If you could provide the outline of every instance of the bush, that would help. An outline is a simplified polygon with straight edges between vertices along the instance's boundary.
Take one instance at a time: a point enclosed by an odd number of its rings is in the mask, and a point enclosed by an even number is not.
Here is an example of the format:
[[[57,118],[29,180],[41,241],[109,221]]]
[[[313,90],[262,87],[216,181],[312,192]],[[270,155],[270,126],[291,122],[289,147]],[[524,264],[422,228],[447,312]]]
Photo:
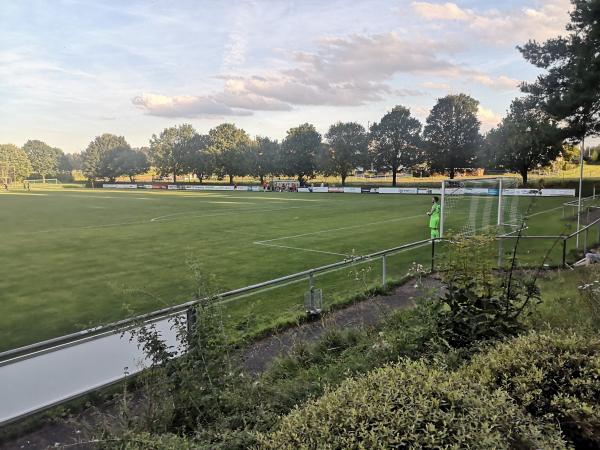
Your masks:
[[[526,329],[526,321],[523,320],[529,310],[529,306],[540,301],[539,291],[536,278],[527,278],[516,271],[516,261],[512,258],[510,271],[502,275],[494,271],[495,261],[489,256],[495,254],[495,238],[491,236],[474,236],[469,238],[457,237],[450,249],[446,252],[442,266],[442,280],[445,288],[442,296],[431,303],[432,317],[436,324],[436,335],[440,341],[455,349],[475,349],[483,343],[507,338],[518,334]]]
[[[437,369],[428,368],[424,362],[402,361],[396,365],[384,367],[359,378],[347,380],[335,390],[284,417],[276,430],[269,434],[258,435],[258,440],[264,448],[277,449],[322,448],[496,448],[534,448],[555,449],[566,448],[559,431],[552,426],[541,424],[511,402],[509,396],[500,390],[490,391],[481,385]]]
[[[154,435],[149,433],[128,433],[118,438],[99,439],[90,443],[95,445],[94,448],[110,450],[194,450],[199,449],[192,442],[186,438],[171,434]]]
[[[600,447],[600,340],[564,333],[553,333],[546,335],[532,333],[497,346],[494,350],[474,357],[471,364],[464,369],[463,373],[466,378],[476,379],[493,389],[500,388],[505,391],[518,403],[534,416],[559,423],[565,435],[578,448],[591,449]]]

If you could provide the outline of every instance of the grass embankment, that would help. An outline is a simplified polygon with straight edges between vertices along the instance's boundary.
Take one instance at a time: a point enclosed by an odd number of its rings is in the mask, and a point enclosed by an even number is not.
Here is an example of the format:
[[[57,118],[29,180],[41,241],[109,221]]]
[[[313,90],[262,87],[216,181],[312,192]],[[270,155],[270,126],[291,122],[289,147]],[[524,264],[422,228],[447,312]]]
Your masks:
[[[600,441],[600,423],[598,370],[600,366],[600,342],[595,337],[600,329],[598,298],[585,298],[577,287],[599,278],[595,269],[580,269],[574,272],[546,273],[541,284],[542,303],[531,304],[524,318],[522,336],[502,343],[476,342],[468,349],[452,348],[440,337],[435,310],[429,302],[420,303],[417,308],[392,314],[376,327],[361,329],[331,330],[316,344],[298,343],[290,355],[279,359],[262,375],[223,387],[210,401],[215,407],[210,414],[203,410],[199,424],[187,417],[182,424],[180,414],[154,403],[149,417],[138,417],[128,425],[128,431],[118,437],[120,448],[244,448],[255,445],[265,448],[314,448],[330,444],[339,448],[354,448],[362,444],[385,447],[399,445],[429,447],[440,445],[472,446],[476,448],[591,448]],[[161,372],[155,381],[147,384],[169,404],[184,406],[190,388],[185,392],[163,390],[166,380]],[[161,420],[169,421],[178,417],[188,437],[177,436],[170,425],[155,426]],[[202,401],[211,395],[207,390]]]

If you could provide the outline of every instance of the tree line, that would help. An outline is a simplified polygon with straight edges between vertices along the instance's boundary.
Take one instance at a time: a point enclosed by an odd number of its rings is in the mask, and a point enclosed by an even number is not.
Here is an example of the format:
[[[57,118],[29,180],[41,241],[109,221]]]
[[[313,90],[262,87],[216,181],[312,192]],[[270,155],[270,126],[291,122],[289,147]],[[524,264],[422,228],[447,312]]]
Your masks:
[[[174,183],[183,175],[193,174],[201,182],[209,177],[228,178],[231,185],[235,177],[252,176],[263,182],[269,177],[280,176],[296,177],[301,184],[319,174],[341,177],[342,186],[358,167],[372,167],[378,171],[392,172],[394,187],[398,172],[419,169],[429,173],[447,173],[452,179],[458,170],[479,167],[491,167],[520,172],[526,183],[528,171],[540,164],[547,164],[560,154],[563,138],[554,124],[547,118],[531,112],[524,100],[516,99],[502,125],[483,136],[480,130],[480,122],[477,117],[478,101],[464,93],[439,98],[423,125],[406,107],[398,105],[367,129],[357,122],[340,122],[333,124],[323,136],[309,123],[290,128],[281,142],[264,136],[251,137],[247,132],[231,123],[222,123],[205,134],[198,133],[189,123],[170,127],[151,137],[147,148],[132,149],[123,137],[107,134],[96,137],[81,154],[83,172],[89,180],[104,179],[113,180],[121,176],[129,176],[132,181],[151,167],[161,176],[172,178]]]
[[[173,182],[183,175],[193,174],[201,182],[209,177],[228,178],[231,185],[234,177],[253,176],[263,183],[266,178],[283,175],[296,178],[303,184],[318,173],[340,177],[343,185],[358,167],[371,167],[379,171],[391,172],[395,187],[398,172],[418,169],[428,173],[446,173],[453,179],[458,170],[479,167],[493,168],[520,173],[526,184],[528,172],[534,168],[547,165],[560,155],[565,136],[554,120],[527,98],[515,99],[501,124],[484,135],[480,131],[480,123],[477,117],[478,101],[465,94],[445,96],[438,100],[423,125],[406,107],[398,105],[367,129],[357,122],[337,122],[322,137],[313,124],[306,123],[289,129],[282,142],[261,135],[253,138],[245,131],[230,123],[219,124],[206,134],[198,133],[189,123],[167,128],[150,139],[149,146],[137,149],[131,147],[124,137],[106,133],[94,138],[82,153],[69,155],[40,141],[30,140],[21,149],[11,146],[0,146],[0,162],[4,153],[12,153],[11,161],[19,160],[15,155],[21,154],[20,174],[23,178],[34,172],[42,178],[79,170],[90,180],[115,180],[126,175],[133,183],[136,176],[146,173],[152,167],[159,175],[172,178]]]
[[[477,117],[478,101],[465,94],[449,95],[437,100],[423,125],[404,105],[395,107],[367,129],[355,122],[334,123],[323,137],[309,122],[289,129],[282,142],[261,135],[254,138],[230,122],[218,125],[206,134],[198,133],[189,123],[167,128],[151,138],[147,148],[132,149],[124,137],[106,134],[96,137],[81,154],[69,155],[40,141],[28,141],[22,149],[10,144],[0,145],[0,171],[10,167],[17,178],[23,178],[34,172],[43,177],[81,169],[89,180],[109,179],[126,176],[133,180],[153,167],[160,175],[172,177],[173,181],[184,174],[194,174],[200,182],[209,177],[229,178],[231,184],[236,176],[251,175],[263,181],[266,177],[282,175],[296,178],[303,183],[318,173],[339,176],[343,182],[360,166],[392,173],[395,186],[397,171],[416,169],[455,176],[458,170],[479,167],[519,173],[526,185],[530,170],[548,165],[565,153],[564,142],[583,143],[586,137],[600,135],[600,41],[597,18],[600,14],[600,0],[572,0],[573,7],[566,35],[540,43],[531,41],[518,49],[525,59],[542,70],[535,82],[522,84],[523,97],[514,99],[501,123],[484,135]]]

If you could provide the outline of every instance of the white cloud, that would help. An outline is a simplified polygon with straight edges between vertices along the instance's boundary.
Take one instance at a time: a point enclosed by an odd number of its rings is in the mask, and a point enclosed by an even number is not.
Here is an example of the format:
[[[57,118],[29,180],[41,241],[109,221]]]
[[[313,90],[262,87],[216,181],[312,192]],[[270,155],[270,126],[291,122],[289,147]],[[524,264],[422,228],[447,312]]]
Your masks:
[[[470,80],[485,86],[493,89],[504,90],[514,90],[518,88],[520,81],[503,75],[496,77],[483,73],[474,73],[469,76]]]
[[[393,33],[376,35],[354,35],[347,37],[330,37],[319,40],[317,51],[313,53],[303,52],[294,52],[288,68],[274,72],[268,72],[259,76],[243,77],[225,77],[226,86],[235,84],[237,92],[256,95],[286,104],[307,105],[356,106],[374,101],[378,101],[389,95],[406,96],[422,95],[422,93],[413,89],[393,89],[389,84],[390,77],[398,73],[433,73],[446,74],[457,71],[454,65],[438,57],[436,51],[439,45],[429,41],[414,42],[404,39]]]
[[[189,118],[216,115],[218,116],[233,115],[248,115],[252,112],[236,110],[216,101],[210,97],[196,96],[177,96],[171,97],[163,95],[150,93],[145,93],[132,99],[133,104],[142,109],[151,115],[166,117],[184,117]]]
[[[353,35],[345,37],[330,37],[319,39],[315,52],[293,52],[281,70],[266,70],[259,74],[248,76],[223,75],[218,77],[225,83],[221,92],[211,94],[170,96],[155,94],[146,94],[134,98],[133,103],[149,114],[170,117],[197,117],[211,115],[247,115],[254,111],[289,111],[296,105],[359,106],[393,97],[407,97],[424,95],[419,90],[405,88],[401,89],[393,87],[391,81],[396,74],[443,77],[477,83],[492,89],[507,90],[516,88],[519,82],[506,76],[493,76],[458,65],[439,56],[446,47],[446,43],[416,38],[409,40],[392,32],[378,35]],[[427,88],[449,90],[448,83],[436,83],[429,81],[420,85]]]
[[[501,116],[490,109],[484,107],[480,105],[478,107],[478,117],[482,124],[482,128],[486,131],[496,126],[502,120]]]
[[[569,0],[537,0],[533,7],[514,8],[508,11],[501,11],[494,9],[478,12],[471,9],[464,9],[453,3],[412,2],[412,6],[419,16],[427,20],[434,21],[460,20],[462,23],[460,32],[470,31],[479,38],[494,44],[501,45],[523,43],[530,39],[544,40],[564,33],[565,26],[569,19],[568,15],[571,5]]]
[[[439,4],[426,2],[413,2],[412,6],[421,17],[430,20],[458,20],[463,21],[468,20],[471,16],[470,12],[462,9],[454,3],[448,2],[443,4]]]
[[[444,90],[448,91],[452,89],[451,88],[450,84],[442,82],[427,81],[421,83],[420,86],[427,89],[440,90]]]

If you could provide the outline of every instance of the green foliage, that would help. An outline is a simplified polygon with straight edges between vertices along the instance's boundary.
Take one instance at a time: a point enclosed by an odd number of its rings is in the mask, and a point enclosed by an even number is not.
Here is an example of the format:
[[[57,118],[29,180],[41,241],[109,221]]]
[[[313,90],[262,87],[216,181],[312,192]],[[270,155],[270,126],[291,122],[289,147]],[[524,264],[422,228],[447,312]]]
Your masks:
[[[488,154],[488,159],[493,160],[496,166],[511,171],[516,171],[522,176],[524,185],[527,185],[528,172],[535,168],[545,166],[557,158],[562,149],[562,135],[556,124],[540,111],[535,109],[531,102],[524,99],[515,99],[511,104],[509,113],[498,127],[490,131],[487,137],[486,147]]]
[[[442,278],[445,290],[442,297],[431,302],[430,307],[433,313],[438,339],[453,348],[466,349],[484,342],[497,340],[516,335],[527,327],[523,316],[529,312],[528,306],[540,300],[536,277],[517,276],[513,266],[509,273],[501,275],[494,273],[493,264],[490,256],[495,254],[494,238],[485,236],[471,236],[473,237],[456,239],[445,256],[442,268]]]
[[[466,94],[449,95],[438,100],[427,118],[423,134],[427,142],[428,161],[432,169],[436,171],[448,171],[450,178],[454,178],[456,169],[472,167],[482,142],[479,132],[480,123],[477,117],[477,113],[479,102]]]
[[[0,182],[12,181],[20,181],[28,177],[32,170],[31,164],[25,152],[20,148],[12,144],[0,144]]]
[[[94,448],[112,450],[195,450],[199,448],[192,443],[188,438],[169,433],[161,434],[153,434],[146,432],[128,432],[117,438],[113,437],[101,438],[94,441]]]
[[[593,265],[573,271],[569,270],[560,272],[550,277],[543,277],[540,281],[540,286],[543,298],[543,302],[536,307],[529,319],[533,327],[540,330],[555,329],[572,329],[576,323],[577,329],[597,333],[600,329],[600,267]]]
[[[422,145],[421,138],[421,124],[418,119],[412,117],[408,108],[398,105],[385,115],[379,123],[375,123],[371,126],[370,133],[371,144],[370,151],[373,163],[379,169],[384,169],[392,171],[393,180],[392,185],[396,187],[396,178],[398,169],[411,167],[420,162],[422,158],[421,149]]]
[[[365,376],[343,382],[340,387],[286,416],[272,433],[259,435],[261,448],[284,449],[315,448],[490,448],[555,449],[566,448],[558,430],[534,420],[513,404],[509,396],[501,391],[489,391],[477,383],[429,366],[423,362],[400,361],[400,363],[373,371]]]
[[[132,183],[134,181],[134,176],[146,173],[149,169],[149,163],[146,154],[138,150],[135,150],[128,147],[118,147],[107,151],[101,158],[99,168],[99,172],[102,176],[113,180],[117,177],[127,175]]]
[[[283,173],[289,176],[297,176],[299,181],[303,183],[306,178],[312,178],[317,170],[316,162],[318,153],[322,145],[321,140],[321,136],[312,124],[306,123],[297,127],[289,129],[285,138],[282,144],[282,153],[284,162]]]
[[[462,371],[464,377],[478,380],[492,389],[501,388],[532,415],[550,422],[558,422],[563,432],[577,448],[591,449],[600,447],[600,342],[597,338],[567,333],[556,333],[544,334],[532,333],[499,345],[489,352],[474,357],[472,363]]]
[[[175,127],[165,128],[158,136],[154,134],[151,139],[149,152],[151,161],[153,165],[159,172],[162,176],[173,175],[173,182],[176,182],[178,176],[191,172],[191,160],[195,150],[194,146],[196,133],[191,124],[183,124]]]
[[[353,173],[356,168],[360,166],[365,166],[367,162],[368,141],[366,132],[363,126],[354,122],[349,122],[345,123],[339,122],[330,127],[325,137],[328,141],[327,154],[329,161],[327,165],[332,173],[340,176],[344,187],[347,176]]]
[[[266,176],[274,176],[281,173],[283,163],[281,155],[281,146],[277,140],[273,140],[267,137],[257,136],[255,142],[250,148],[250,174],[258,178],[262,184]]]
[[[230,123],[224,123],[210,130],[208,136],[208,151],[214,156],[216,174],[221,177],[228,175],[230,184],[233,184],[233,176],[245,176],[249,171],[248,159],[251,142],[247,133],[243,130]]]
[[[95,138],[82,153],[81,157],[82,159],[83,172],[89,180],[94,180],[98,178],[111,177],[111,173],[107,169],[104,158],[112,151],[116,149],[130,149],[129,145],[123,136],[118,136],[106,133]]]
[[[598,112],[598,105],[600,101],[600,67],[597,63],[600,44],[600,0],[571,0],[573,7],[570,12],[570,22],[566,25],[567,35],[547,40],[543,43],[531,41],[519,48],[525,59],[546,72],[538,77],[535,82],[523,84],[523,91],[529,93],[541,107],[552,117],[567,124],[566,135],[576,139],[581,139],[586,136],[600,133],[600,116]]]
[[[29,140],[24,144],[23,149],[30,160],[33,172],[39,174],[42,178],[46,178],[50,174],[56,175],[59,171],[59,167],[61,162],[61,159],[64,155],[60,149],[50,147],[48,144],[38,140]]]

